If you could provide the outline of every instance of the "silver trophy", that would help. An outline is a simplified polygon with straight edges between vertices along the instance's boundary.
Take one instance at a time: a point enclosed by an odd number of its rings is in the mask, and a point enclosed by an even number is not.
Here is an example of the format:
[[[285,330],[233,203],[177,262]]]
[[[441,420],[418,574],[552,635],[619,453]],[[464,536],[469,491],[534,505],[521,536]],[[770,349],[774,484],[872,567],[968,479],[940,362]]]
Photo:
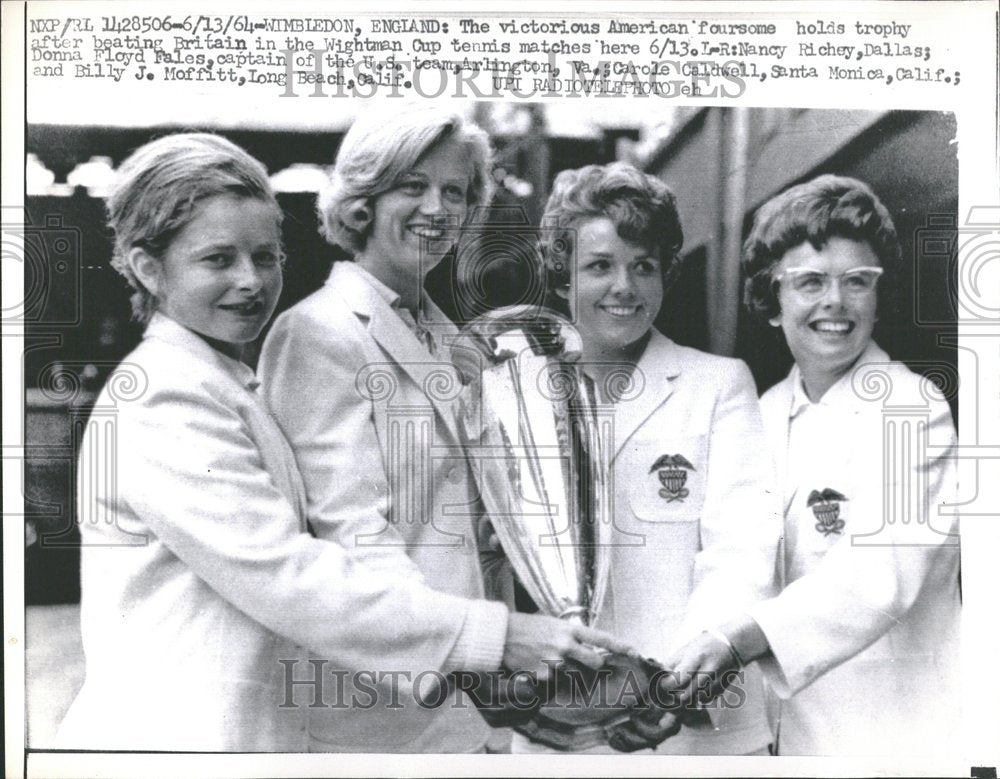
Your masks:
[[[480,379],[469,386],[462,413],[467,448],[476,465],[477,483],[491,522],[520,583],[543,613],[589,625],[596,621],[608,583],[612,527],[609,485],[608,442],[603,442],[593,384],[579,368],[580,338],[571,324],[556,314],[520,306],[487,313],[466,326],[465,333],[475,339],[485,363]],[[612,728],[629,718],[628,706],[618,705],[625,674],[631,674],[639,687],[658,669],[649,660],[611,653],[597,674],[581,667],[564,669],[557,675],[549,699],[530,720],[514,727],[531,739],[556,748],[578,750],[605,743]]]

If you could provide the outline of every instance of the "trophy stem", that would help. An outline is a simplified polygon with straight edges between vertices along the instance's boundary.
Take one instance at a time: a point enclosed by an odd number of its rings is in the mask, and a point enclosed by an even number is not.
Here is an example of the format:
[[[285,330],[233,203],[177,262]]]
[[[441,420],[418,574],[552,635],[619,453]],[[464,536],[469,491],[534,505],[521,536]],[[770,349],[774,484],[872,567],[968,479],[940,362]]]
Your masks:
[[[593,407],[588,396],[588,379],[581,369],[576,368],[572,370],[575,388],[568,398],[569,425],[573,490],[575,499],[571,505],[571,522],[574,526],[575,541],[580,546],[577,558],[577,573],[580,590],[578,596],[580,604],[585,605],[583,620],[587,624],[593,621],[599,604],[594,601],[597,557],[596,545],[598,540],[596,524],[600,507],[596,499],[595,485],[596,475],[592,467],[592,458],[597,455],[596,446],[596,425],[592,415]]]
[[[519,309],[502,309],[486,314],[466,329],[493,355],[477,383],[466,388],[467,395],[479,390],[465,406],[463,422],[477,433],[470,442],[482,455],[475,470],[483,501],[520,584],[541,611],[580,626],[595,625],[606,589],[610,559],[609,440],[602,439],[603,431],[611,428],[594,382],[571,355],[568,343],[580,344],[580,336],[565,319],[550,312],[537,312],[526,323]],[[609,729],[630,718],[631,701],[658,669],[638,657],[600,650],[605,662],[598,670],[568,658],[549,677],[549,694],[531,719],[514,726],[530,739],[563,750],[580,750],[607,743]]]

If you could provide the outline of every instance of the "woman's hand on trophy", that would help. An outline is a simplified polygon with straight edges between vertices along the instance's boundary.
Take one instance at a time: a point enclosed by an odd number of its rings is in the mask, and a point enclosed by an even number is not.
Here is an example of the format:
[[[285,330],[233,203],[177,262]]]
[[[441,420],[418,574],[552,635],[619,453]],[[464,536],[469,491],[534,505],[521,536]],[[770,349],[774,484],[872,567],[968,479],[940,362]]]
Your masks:
[[[627,654],[635,654],[634,650],[608,633],[548,616],[510,612],[502,664],[513,671],[533,673],[540,682],[548,680],[556,667],[570,658],[594,670],[601,668],[606,660],[600,649]]]
[[[751,617],[744,615],[718,628],[710,628],[703,631],[665,660],[664,665],[674,672],[661,678],[660,691],[675,701],[680,710],[685,711],[709,704],[738,678],[738,673],[746,664],[763,656],[770,648],[764,633]]]
[[[705,631],[700,634],[666,660],[665,665],[673,671],[662,679],[658,689],[662,697],[669,698],[680,711],[706,706],[716,699],[735,678],[743,663],[732,649],[729,643]]]
[[[628,721],[614,727],[608,735],[608,744],[615,750],[628,753],[644,749],[653,749],[661,743],[679,732],[682,725],[682,719],[677,711],[667,711],[655,705],[645,707],[635,708],[630,711],[630,717]]]
[[[662,665],[670,671],[656,676],[655,688],[650,690],[648,705],[632,709],[629,721],[614,728],[609,734],[608,744],[618,751],[629,752],[655,747],[678,732],[685,721],[693,724],[707,715],[705,708],[739,678],[739,672],[745,664],[762,656],[770,649],[766,637],[753,619],[745,615],[719,628],[708,628],[672,654]]]

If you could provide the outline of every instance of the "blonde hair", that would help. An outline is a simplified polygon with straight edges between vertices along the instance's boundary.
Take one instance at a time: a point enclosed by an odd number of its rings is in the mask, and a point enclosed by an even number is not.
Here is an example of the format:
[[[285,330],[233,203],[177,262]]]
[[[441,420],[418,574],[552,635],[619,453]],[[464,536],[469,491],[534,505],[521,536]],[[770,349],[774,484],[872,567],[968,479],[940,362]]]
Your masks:
[[[447,139],[456,141],[467,151],[471,165],[468,203],[469,207],[487,204],[492,196],[490,169],[492,155],[487,134],[476,125],[465,120],[459,113],[432,105],[411,104],[408,108],[389,105],[370,111],[355,121],[341,143],[336,160],[318,197],[317,206],[321,232],[328,241],[355,254],[364,248],[374,221],[373,199],[394,187],[402,176],[436,145]]]

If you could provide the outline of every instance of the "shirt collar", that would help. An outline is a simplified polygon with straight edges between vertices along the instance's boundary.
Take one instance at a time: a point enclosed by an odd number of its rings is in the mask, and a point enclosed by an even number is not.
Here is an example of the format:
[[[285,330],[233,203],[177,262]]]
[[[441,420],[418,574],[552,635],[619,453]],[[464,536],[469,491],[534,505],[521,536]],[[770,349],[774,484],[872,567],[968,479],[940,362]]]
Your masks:
[[[155,312],[152,317],[144,333],[143,338],[155,338],[179,347],[202,360],[220,368],[242,386],[251,391],[255,391],[259,384],[253,370],[243,362],[232,358],[211,346],[204,338],[161,312]]]
[[[386,285],[364,268],[355,262],[348,263],[360,278],[377,293],[380,298],[399,316],[409,329],[420,335],[430,329],[428,325],[440,326],[450,322],[424,292],[421,298],[420,309],[421,315],[418,320],[411,311],[400,306],[400,295]]]
[[[797,363],[793,367],[789,377],[792,384],[792,396],[789,413],[789,418],[795,418],[807,408],[813,406],[829,406],[846,407],[854,405],[858,398],[853,386],[853,377],[860,366],[876,362],[888,362],[888,356],[873,340],[869,340],[868,345],[853,366],[838,379],[817,402],[812,402],[807,395],[802,382],[801,372]]]
[[[789,413],[789,417],[794,419],[803,411],[812,404],[805,391],[802,381],[801,373],[797,362],[793,367],[789,378],[791,382],[792,390],[792,398]]]
[[[398,307],[400,296],[363,267],[352,261],[346,266],[353,270],[364,282],[374,290],[385,303],[394,308]]]

